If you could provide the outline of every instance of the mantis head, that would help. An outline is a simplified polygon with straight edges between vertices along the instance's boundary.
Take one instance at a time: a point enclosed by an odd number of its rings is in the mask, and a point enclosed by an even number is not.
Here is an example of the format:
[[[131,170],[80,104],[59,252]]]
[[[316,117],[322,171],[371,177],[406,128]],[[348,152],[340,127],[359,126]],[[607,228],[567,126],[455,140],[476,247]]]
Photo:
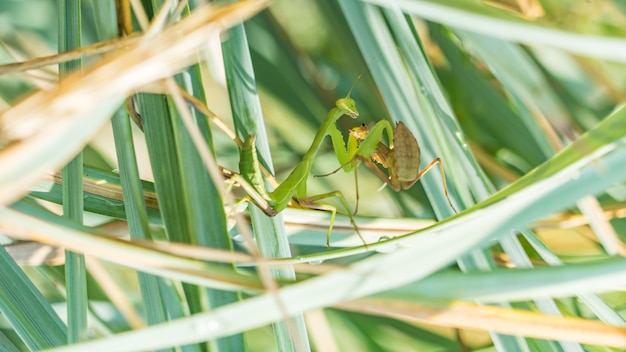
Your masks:
[[[341,98],[336,101],[336,106],[340,111],[349,116],[355,119],[359,116],[359,113],[356,108],[354,100],[348,97],[344,98]]]

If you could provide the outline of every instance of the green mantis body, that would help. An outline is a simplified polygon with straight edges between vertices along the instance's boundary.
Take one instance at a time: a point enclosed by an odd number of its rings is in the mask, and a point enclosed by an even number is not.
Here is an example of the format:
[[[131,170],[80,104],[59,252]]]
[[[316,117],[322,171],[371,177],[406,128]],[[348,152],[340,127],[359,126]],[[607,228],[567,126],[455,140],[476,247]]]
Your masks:
[[[322,125],[316,134],[312,143],[308,150],[286,179],[270,192],[265,187],[263,177],[259,165],[254,144],[255,136],[250,136],[245,140],[241,149],[239,166],[241,175],[267,202],[270,208],[259,206],[267,215],[272,216],[285,209],[294,198],[299,205],[309,208],[324,210],[331,212],[331,218],[327,236],[327,245],[330,249],[330,237],[337,209],[328,205],[317,204],[316,201],[335,196],[340,200],[350,218],[354,229],[365,244],[346,201],[342,194],[338,191],[331,192],[307,198],[306,182],[316,155],[325,137],[330,133],[338,132],[335,124],[341,116],[346,115],[356,119],[358,115],[354,100],[348,97],[337,100],[334,108],[329,111]]]

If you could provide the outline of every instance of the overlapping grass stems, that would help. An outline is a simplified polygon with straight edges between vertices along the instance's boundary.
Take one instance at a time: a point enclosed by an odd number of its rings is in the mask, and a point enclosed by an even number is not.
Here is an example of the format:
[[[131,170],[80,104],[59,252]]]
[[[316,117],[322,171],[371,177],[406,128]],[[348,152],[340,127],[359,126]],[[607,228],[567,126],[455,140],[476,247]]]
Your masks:
[[[408,348],[479,349],[493,344],[499,350],[582,351],[584,344],[624,348],[623,294],[614,289],[623,283],[624,260],[607,253],[624,253],[614,234],[625,231],[619,219],[608,225],[596,205],[619,205],[626,164],[626,110],[614,106],[622,94],[601,70],[590,70],[591,63],[620,75],[624,68],[593,59],[625,60],[623,38],[590,36],[552,28],[558,4],[542,1],[548,14],[541,26],[502,10],[465,1],[343,1],[303,4],[292,14],[288,2],[276,1],[275,8],[241,24],[237,23],[265,5],[254,1],[240,2],[222,13],[204,7],[162,8],[155,2],[143,1],[147,20],[180,10],[178,33],[165,21],[148,29],[139,12],[136,25],[148,34],[104,58],[92,58],[84,73],[67,78],[60,90],[46,89],[18,103],[1,116],[0,165],[11,165],[0,177],[0,200],[13,206],[0,211],[0,229],[9,236],[33,239],[122,265],[106,267],[130,279],[117,281],[116,291],[135,302],[149,327],[105,284],[94,263],[84,289],[72,277],[84,269],[67,266],[68,291],[46,288],[64,281],[55,269],[39,269],[44,275],[25,275],[3,247],[0,252],[0,309],[13,329],[0,331],[0,349],[5,350],[170,350],[182,345],[185,351],[224,350],[310,350],[309,338],[316,349],[391,350],[395,345]],[[325,229],[293,230],[292,221],[310,214],[291,210],[270,220],[251,205],[249,211],[260,254],[271,259],[299,255],[273,268],[271,279],[248,267],[256,257],[233,252],[223,187],[207,170],[211,154],[228,165],[233,147],[198,111],[181,108],[180,96],[165,94],[174,82],[221,114],[228,110],[209,88],[207,73],[221,70],[211,49],[197,52],[221,28],[232,28],[221,36],[225,81],[238,136],[256,135],[263,164],[281,180],[291,169],[283,159],[299,158],[332,102],[343,95],[366,66],[369,72],[353,93],[364,123],[386,117],[407,124],[422,146],[422,162],[442,157],[453,200],[463,212],[454,215],[448,206],[438,174],[427,175],[411,191],[383,193],[385,203],[415,218],[432,213],[441,221],[409,235],[377,242],[402,222],[381,217],[359,218],[375,255],[364,255],[364,248],[348,248],[327,252],[323,247]],[[58,217],[26,197],[18,201],[51,167],[59,169],[76,156],[111,115],[119,174],[90,168],[93,157],[85,157],[85,179],[102,186],[83,198],[89,212],[127,219],[132,243],[103,236],[104,232]],[[568,256],[541,242],[544,234],[535,221],[580,205],[603,249],[587,256],[588,248],[574,248]],[[135,96],[133,108],[140,112],[155,183],[140,181],[134,146],[136,142],[123,101],[150,82],[172,78],[166,83]],[[112,4],[83,0],[83,6],[93,6],[94,12],[82,20],[84,32],[95,31],[99,41],[117,36]],[[64,181],[65,197],[59,197],[59,184],[41,182],[30,196],[81,207],[82,184],[74,173]],[[486,330],[490,338],[469,338],[412,324],[415,320],[449,327]],[[311,180],[311,192],[345,188],[350,175]],[[319,21],[317,49],[289,18]],[[127,319],[112,319],[71,296],[70,287],[82,295]],[[360,175],[363,210],[377,185],[363,170]],[[66,328],[52,308],[55,301],[77,308]],[[319,155],[314,174],[337,167],[333,155]],[[156,229],[164,225],[169,240],[183,244],[149,244],[146,240],[163,238]],[[85,338],[84,314],[90,314],[93,341],[75,344]],[[535,45],[540,44],[591,57],[577,58]],[[296,277],[292,263],[321,263],[296,267],[306,272]],[[273,323],[273,335],[253,329]],[[191,137],[198,131],[206,143],[199,145]],[[526,174],[499,192],[497,186]],[[145,195],[157,196],[158,206],[143,199]],[[416,25],[411,15],[433,21]],[[585,134],[573,127],[572,120],[590,131]],[[556,226],[562,237],[576,233]],[[294,156],[280,153],[293,144]],[[351,125],[341,120],[338,126],[346,131]],[[506,270],[496,257],[515,268]],[[306,7],[309,17],[296,16]],[[287,243],[286,232],[297,233]],[[140,294],[136,296],[135,269]]]

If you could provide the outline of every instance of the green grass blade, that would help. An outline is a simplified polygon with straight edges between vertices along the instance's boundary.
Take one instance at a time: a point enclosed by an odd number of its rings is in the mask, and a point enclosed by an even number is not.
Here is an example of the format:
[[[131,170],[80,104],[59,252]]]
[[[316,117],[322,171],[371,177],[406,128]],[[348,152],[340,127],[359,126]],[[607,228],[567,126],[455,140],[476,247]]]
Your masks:
[[[126,209],[123,200],[123,192],[121,185],[120,174],[85,166],[83,169],[83,175],[85,182],[92,184],[104,184],[108,185],[106,194],[99,194],[94,190],[86,189],[83,197],[86,211],[119,219],[127,219]],[[156,199],[156,195],[153,183],[141,180],[140,185],[143,193],[144,201],[148,207],[147,212],[148,220],[150,224],[159,225],[163,224]],[[30,193],[33,197],[59,204],[62,204],[62,194],[61,185],[53,180],[41,181]]]
[[[66,251],[65,256],[66,278],[67,305],[68,309],[68,325],[70,328],[68,338],[68,342],[76,342],[87,338],[87,305],[88,301],[87,294],[86,275],[85,260],[83,255],[74,252]],[[64,198],[69,201],[72,199],[82,199],[81,193],[71,193],[71,196]],[[82,158],[75,159],[71,164],[79,160],[82,165]],[[74,177],[64,177],[69,182]],[[75,175],[81,175],[80,169]],[[82,180],[73,184],[82,184]],[[73,204],[68,202],[64,202],[64,204]],[[68,172],[63,174],[69,175]]]
[[[190,229],[194,235],[191,243],[227,250],[232,250],[232,243],[227,230],[227,220],[223,205],[222,197],[218,189],[203,163],[202,159],[192,140],[189,132],[176,111],[171,111],[172,116],[176,116],[172,122],[176,141],[175,145],[179,159],[182,183],[181,190],[185,196],[184,200],[190,221]],[[236,302],[240,299],[237,292],[229,292],[207,289],[206,293],[210,307],[214,308]],[[243,336],[239,334],[213,341],[212,350],[218,351],[241,350],[243,346]],[[177,77],[178,84],[189,89],[190,84],[186,84],[182,74]],[[198,125],[203,125],[205,132],[207,128],[206,119],[196,118],[194,122]],[[231,268],[234,266],[225,263],[221,265]],[[205,142],[208,136],[204,136]]]
[[[455,36],[447,29],[438,25],[429,25],[429,32],[432,40],[436,42],[442,51],[450,65],[444,68],[439,67],[437,72],[442,82],[442,86],[448,87],[447,92],[450,98],[449,100],[463,126],[464,131],[470,140],[479,141],[484,144],[489,145],[483,138],[486,134],[495,141],[500,148],[511,151],[519,161],[515,165],[519,173],[528,171],[546,160],[546,156],[553,154],[549,145],[545,145],[545,141],[540,143],[546,147],[542,147],[526,142],[535,135],[542,136],[543,131],[529,131],[519,118],[517,113],[491,83],[488,77],[476,67],[466,63],[471,59],[463,49],[456,44]],[[535,75],[530,74],[531,78]]]
[[[505,93],[509,96],[514,107],[522,121],[546,157],[553,155],[557,146],[551,145],[546,137],[546,133],[537,120],[536,113],[530,110],[533,105],[549,118],[551,123],[566,136],[571,133],[568,129],[567,113],[555,93],[540,70],[528,55],[523,52],[522,48],[511,43],[496,39],[460,31],[459,36],[466,45],[465,47],[482,60],[490,67],[493,74],[505,88]]]
[[[595,313],[601,321],[618,326],[626,325],[626,320],[623,318],[597,295],[592,293],[585,293],[583,288],[578,295],[581,301],[585,303],[591,311]],[[563,261],[550,251],[534,234],[529,231],[521,231],[525,238],[537,252],[547,264],[557,266],[563,264]]]
[[[545,45],[565,50],[575,54],[621,62],[626,61],[626,52],[619,48],[624,48],[625,40],[620,38],[583,35],[540,26],[489,6],[476,2],[460,0],[450,0],[443,2],[407,0],[395,0],[391,2],[380,0],[367,0],[367,2],[384,6],[395,5],[404,12],[435,22],[477,33],[498,37],[509,41],[535,45]]]
[[[505,92],[510,98],[522,121],[533,136],[534,143],[541,146],[546,157],[552,155],[554,151],[560,148],[562,143],[560,140],[550,141],[547,136],[549,133],[541,123],[540,118],[533,108],[541,112],[550,124],[566,141],[575,138],[576,134],[564,106],[543,74],[533,61],[518,47],[503,41],[469,33],[461,32],[460,37],[466,45],[476,56],[484,60],[493,73],[506,88]],[[596,234],[603,244],[607,252],[616,254],[618,250],[602,229],[592,224]],[[589,209],[588,202],[580,202],[579,209],[593,220],[594,217]]]
[[[537,122],[534,113],[525,105],[531,102],[539,108],[564,135],[571,135],[568,124],[565,120],[566,113],[549,85],[531,60],[518,47],[498,39],[489,38],[464,32],[461,36],[464,40],[464,48],[470,50],[477,56],[483,59],[506,88],[505,93],[511,96],[511,100],[535,143],[530,147],[540,146],[544,157],[552,156],[555,146],[548,142],[545,131]],[[597,296],[588,294],[579,294],[582,300],[591,304],[590,308],[604,321],[618,322],[623,320]],[[518,267],[530,267],[530,261],[518,244],[511,243],[507,246],[502,242],[506,252]],[[431,32],[442,46],[446,52],[448,58],[454,57],[455,46],[451,45],[451,39],[444,35],[441,26],[431,26]],[[505,121],[507,115],[489,111],[480,115],[490,115],[494,125],[500,126],[500,134],[506,130],[511,130],[512,124],[516,123],[515,119],[509,118]],[[560,265],[561,261],[548,251],[544,250],[539,255],[553,265]],[[473,80],[468,79],[468,83],[473,82],[473,87],[467,86],[465,91],[469,91],[485,95],[475,85],[477,76],[472,74]],[[534,234],[527,230],[520,231],[528,238],[532,236],[535,243],[539,245]],[[511,139],[527,142],[530,137],[522,138],[518,136]],[[545,311],[552,311],[556,314],[556,307],[552,306]],[[457,67],[467,67],[463,62],[457,62]],[[457,78],[462,79],[465,75],[457,72]],[[517,132],[523,132],[524,128],[516,128]],[[524,149],[517,150],[520,154],[524,153]],[[502,128],[503,123],[509,128]]]
[[[21,350],[22,349],[18,348],[4,332],[0,332],[0,349],[7,352],[20,352]]]
[[[381,351],[388,350],[390,346],[402,346],[412,350],[424,351],[442,349],[449,351],[460,351],[458,343],[453,340],[409,323],[387,318],[331,309],[324,311],[333,327],[333,333],[338,337],[337,342],[340,350],[351,350],[357,348],[363,351]],[[394,332],[388,335],[389,330]]]
[[[147,94],[139,94],[138,98],[140,114],[146,117],[143,121],[144,130],[152,168],[155,180],[155,185],[160,206],[160,211],[170,240],[175,242],[192,243],[196,241],[190,219],[185,197],[185,191],[182,187],[184,180],[181,173],[179,156],[176,150],[176,137],[174,133],[173,124],[178,122],[172,121],[168,100],[165,96]],[[202,311],[202,301],[199,288],[185,283],[183,286],[190,312],[195,313]],[[200,350],[200,346],[196,347]]]
[[[361,10],[355,5],[348,9],[349,1],[344,3],[348,17],[355,28],[358,24],[361,28],[354,30],[361,45],[371,47],[376,44],[365,38],[363,22],[370,21],[373,30],[371,36],[378,40],[378,50],[365,50],[365,56],[372,55],[393,43],[399,44],[399,50],[388,49],[385,56],[390,62],[384,70],[372,63],[375,79],[387,85],[382,94],[395,118],[403,121],[416,132],[417,137],[423,147],[421,152],[429,161],[440,155],[444,161],[455,160],[455,164],[447,163],[448,172],[456,176],[451,178],[456,190],[471,189],[480,198],[484,198],[492,187],[471,155],[462,152],[465,148],[462,142],[460,128],[452,117],[452,111],[445,99],[438,82],[425,58],[415,33],[405,19],[403,14],[395,9],[384,8],[379,11],[371,7],[366,7]],[[530,266],[530,260],[515,237],[509,234],[501,237],[501,245],[514,263],[521,267]],[[432,201],[437,214],[451,214],[450,210],[445,201],[445,197],[437,196],[444,193],[442,183],[432,184],[433,176],[421,179],[426,191]],[[458,259],[460,267],[466,270],[490,270],[495,266],[489,259],[489,253],[478,251]],[[550,300],[540,300],[536,302],[539,308],[546,313],[560,314],[555,305]],[[469,174],[458,167],[462,164],[474,166],[470,174],[481,175],[479,179],[472,180],[464,176]],[[403,70],[403,61],[406,61],[406,70]],[[386,28],[387,22],[390,29],[388,34]],[[360,12],[362,17],[356,18]]]
[[[143,122],[147,145],[155,180],[155,188],[159,201],[161,214],[171,240],[176,242],[191,243],[191,233],[187,224],[187,217],[180,188],[182,181],[178,164],[178,157],[175,150],[169,148],[175,144],[169,113],[167,98],[163,96],[150,94],[139,94],[138,99],[138,107],[141,115],[146,117]]]
[[[53,309],[30,280],[13,260],[4,248],[0,248],[0,285],[0,310],[26,345],[33,350],[45,349],[63,345],[67,343],[67,328]]]
[[[87,307],[88,303],[87,290],[85,259],[82,254],[69,251],[65,251],[65,270],[68,320],[68,342],[75,342],[86,339],[88,326],[87,317]],[[83,158],[81,153],[76,157],[63,169],[62,176],[64,181],[63,190],[63,207],[65,216],[74,221],[81,224],[83,220],[82,171]]]
[[[243,23],[229,30],[229,39],[223,43],[223,53],[230,100],[237,132],[240,138],[244,139],[250,134],[256,135],[256,141],[259,158],[271,173],[273,170],[270,153],[259,98],[257,93],[250,54]],[[249,204],[252,223],[260,254],[267,258],[291,257],[291,253],[280,214],[269,220],[260,210]],[[279,349],[286,351],[295,350],[294,338],[299,340],[303,348],[309,349],[307,336],[303,316],[297,316],[291,322],[287,321],[274,324],[275,337]],[[272,269],[273,275],[277,278],[289,280],[295,279],[295,274],[292,268]],[[289,327],[285,324],[292,324],[295,328],[291,330],[300,335],[293,338],[290,334]]]
[[[463,273],[451,270],[438,273],[420,281],[379,295],[389,297],[397,295],[402,295],[406,297],[426,297],[462,300],[477,300],[482,302],[521,301],[543,296],[550,297],[564,296],[576,291],[583,292],[592,290],[597,292],[610,291],[614,282],[620,281],[626,266],[626,260],[619,258],[607,258],[586,263],[582,263],[522,269],[498,269],[492,273],[482,272]],[[626,326],[623,321],[617,325]]]
[[[120,176],[122,180],[125,204],[131,239],[141,239],[146,240],[151,238],[147,212],[143,196],[134,149],[130,123],[128,115],[119,110],[112,119],[113,130],[119,164]],[[159,283],[160,278],[143,273],[137,272],[138,278],[145,309],[146,319],[149,325],[152,325],[167,321],[167,312],[160,292]]]
[[[87,306],[88,302],[87,293],[85,260],[83,255],[66,250],[66,283],[68,318],[68,339],[70,343],[79,341],[87,338]],[[64,185],[63,190],[63,209],[65,216],[81,224],[83,220],[82,173],[83,158],[81,151],[63,170]],[[61,17],[59,21],[59,52],[81,47],[81,0],[63,0],[58,2],[59,13]],[[63,79],[70,71],[81,69],[81,60],[76,60],[60,65],[60,78]]]

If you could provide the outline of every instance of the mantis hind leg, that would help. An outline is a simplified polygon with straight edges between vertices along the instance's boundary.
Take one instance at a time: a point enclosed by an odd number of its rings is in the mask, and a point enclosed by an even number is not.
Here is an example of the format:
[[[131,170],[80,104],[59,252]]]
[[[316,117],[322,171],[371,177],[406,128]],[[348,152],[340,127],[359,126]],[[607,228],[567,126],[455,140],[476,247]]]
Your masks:
[[[413,185],[427,172],[436,164],[439,164],[444,192],[447,200],[450,206],[455,213],[458,213],[456,209],[450,199],[446,181],[445,178],[445,173],[441,158],[436,158],[423,169],[417,175],[414,179],[410,181],[402,182],[402,188],[407,189]]]
[[[316,203],[317,201],[328,198],[337,197],[340,201],[355,231],[367,249],[367,244],[362,236],[352,213],[349,208],[348,203],[343,195],[340,191],[335,191],[301,199],[297,199],[300,205],[307,208],[326,211],[331,213],[331,217],[326,239],[326,243],[329,250],[331,249],[330,242],[331,235],[337,211],[336,207],[329,205]]]

